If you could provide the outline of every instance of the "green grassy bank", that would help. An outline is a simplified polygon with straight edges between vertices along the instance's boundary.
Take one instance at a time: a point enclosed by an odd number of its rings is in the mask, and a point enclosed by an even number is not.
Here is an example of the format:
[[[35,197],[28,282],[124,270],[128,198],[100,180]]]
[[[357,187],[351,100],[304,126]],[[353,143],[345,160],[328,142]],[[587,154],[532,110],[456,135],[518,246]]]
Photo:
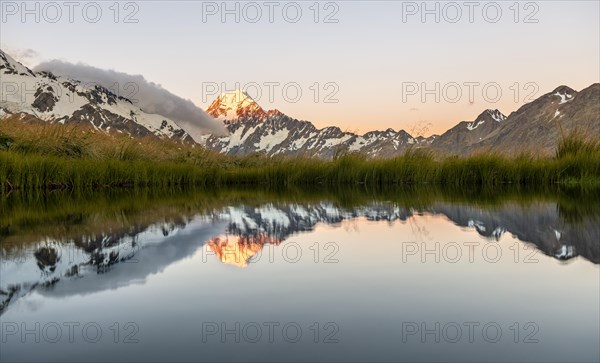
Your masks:
[[[408,185],[403,187],[375,188],[357,186],[350,188],[248,188],[195,188],[179,189],[135,188],[127,190],[118,188],[99,191],[58,190],[43,192],[13,192],[0,198],[0,253],[30,243],[35,243],[48,238],[60,240],[75,240],[81,236],[91,236],[117,232],[128,233],[132,227],[139,229],[158,223],[184,223],[194,216],[212,213],[232,205],[260,206],[271,203],[276,205],[289,203],[307,205],[328,201],[338,207],[350,209],[376,203],[389,203],[407,210],[427,211],[439,204],[447,204],[473,206],[487,210],[501,209],[507,206],[526,208],[550,204],[555,204],[563,224],[573,224],[587,220],[600,218],[600,190],[592,190],[549,188],[534,188],[510,186],[462,188],[450,188],[433,185],[422,186]]]
[[[563,139],[554,157],[539,157],[524,155],[512,158],[494,154],[483,154],[462,158],[454,157],[440,158],[423,149],[415,150],[400,157],[384,160],[368,160],[359,154],[347,154],[330,161],[301,158],[268,157],[257,155],[242,157],[225,156],[196,147],[155,139],[132,139],[123,135],[109,135],[79,126],[52,125],[38,122],[24,122],[15,118],[0,121],[0,185],[3,193],[12,190],[68,189],[86,189],[128,187],[151,187],[170,188],[182,186],[241,186],[245,185],[278,187],[315,185],[342,186],[364,185],[375,187],[403,184],[479,185],[490,186],[509,184],[535,186],[559,184],[589,188],[600,188],[600,143],[596,140],[587,140],[579,135],[573,135]]]

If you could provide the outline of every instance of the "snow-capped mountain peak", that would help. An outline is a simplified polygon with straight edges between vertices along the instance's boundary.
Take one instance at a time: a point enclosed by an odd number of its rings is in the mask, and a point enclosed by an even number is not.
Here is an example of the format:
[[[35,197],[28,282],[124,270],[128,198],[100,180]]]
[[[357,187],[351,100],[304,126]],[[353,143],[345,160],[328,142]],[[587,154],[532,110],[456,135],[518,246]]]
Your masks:
[[[574,95],[567,90],[563,90],[562,92],[560,91],[553,93],[553,96],[557,96],[561,98],[560,99],[559,105],[570,101],[574,99]]]
[[[476,118],[476,120],[467,124],[467,130],[471,131],[488,121],[503,122],[506,118],[506,116],[496,109],[495,110],[491,109],[487,109]]]
[[[372,131],[361,136],[352,132],[343,131],[338,127],[327,127],[319,129],[309,121],[301,121],[286,115],[276,109],[265,110],[259,106],[255,100],[243,91],[236,90],[220,94],[206,110],[208,114],[224,123],[229,133],[229,137],[207,136],[200,141],[201,145],[217,152],[238,155],[246,155],[254,153],[263,153],[270,156],[278,155],[312,157],[331,159],[338,153],[346,152],[360,152],[372,158],[400,155],[409,148],[427,146],[434,140],[430,138],[414,138],[403,130],[397,131],[391,128],[384,131]]]
[[[25,75],[34,76],[34,74],[31,70],[14,59],[9,55],[5,53],[0,50],[0,74],[11,75]]]
[[[495,110],[489,109],[485,111],[496,121],[499,122],[506,120],[506,116],[496,109]]]
[[[30,114],[42,120],[52,123],[75,123],[90,126],[97,130],[121,133],[132,136],[153,136],[172,139],[187,142],[193,142],[191,136],[174,121],[161,115],[145,112],[133,104],[129,99],[119,96],[110,90],[97,84],[84,82],[66,77],[58,77],[49,72],[34,72],[18,62],[0,49],[0,108],[2,117],[13,114],[22,113]]]
[[[234,91],[226,92],[219,95],[211,104],[207,109],[207,113],[216,118],[222,120],[236,120],[242,118],[247,118],[262,119],[267,116],[267,113],[256,103],[254,99],[245,92],[241,90],[236,90]]]

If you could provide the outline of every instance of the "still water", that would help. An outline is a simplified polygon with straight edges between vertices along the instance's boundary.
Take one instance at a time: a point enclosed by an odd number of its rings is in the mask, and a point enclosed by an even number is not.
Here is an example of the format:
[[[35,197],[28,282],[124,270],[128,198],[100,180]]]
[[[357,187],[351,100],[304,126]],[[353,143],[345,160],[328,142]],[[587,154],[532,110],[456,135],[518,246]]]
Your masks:
[[[383,361],[596,362],[600,360],[600,215],[597,196],[510,192],[491,197],[480,195],[450,195],[433,191],[389,193],[313,193],[201,192],[160,195],[140,191],[109,196],[53,195],[41,197],[13,196],[3,199],[0,220],[0,361]]]

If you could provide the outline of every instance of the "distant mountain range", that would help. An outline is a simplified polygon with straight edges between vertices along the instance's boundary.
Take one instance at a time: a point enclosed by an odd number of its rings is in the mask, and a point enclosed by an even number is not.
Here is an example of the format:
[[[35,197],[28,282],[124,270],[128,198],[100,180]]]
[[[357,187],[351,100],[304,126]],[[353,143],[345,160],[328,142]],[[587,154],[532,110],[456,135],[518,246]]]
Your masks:
[[[362,135],[342,131],[337,127],[316,128],[312,123],[295,119],[275,110],[264,110],[245,93],[238,91],[222,94],[206,109],[210,115],[223,121],[231,135],[227,137],[206,136],[201,142],[208,148],[222,153],[245,155],[256,152],[271,155],[306,156],[310,157],[331,158],[338,152],[359,152],[371,158],[386,158],[402,155],[409,149],[426,148],[443,155],[468,155],[483,152],[491,152],[513,155],[523,152],[530,152],[536,155],[550,155],[554,153],[561,137],[578,130],[582,135],[595,135],[600,137],[600,82],[578,92],[566,86],[561,86],[506,116],[496,109],[484,110],[474,121],[462,121],[441,135],[427,137],[412,135],[403,130],[372,131]]]
[[[95,129],[107,132],[116,132],[123,133],[133,136],[147,136],[151,135],[175,139],[189,142],[193,142],[192,138],[172,120],[156,114],[147,113],[134,105],[129,99],[118,96],[110,90],[98,85],[86,84],[82,82],[62,77],[57,77],[48,72],[34,72],[0,50],[0,88],[2,93],[0,99],[0,117],[10,114],[20,113],[29,114],[48,122],[92,125]]]
[[[316,128],[311,122],[299,120],[288,116],[277,110],[264,110],[246,93],[239,90],[222,94],[208,107],[207,112],[212,116],[223,121],[230,133],[228,137],[207,136],[200,142],[208,148],[223,153],[242,155],[254,153],[264,153],[268,155],[304,156],[308,157],[331,158],[338,152],[362,152],[372,158],[397,156],[416,146],[429,146],[435,137],[414,137],[403,130],[397,131],[390,128],[384,131],[374,131],[361,135],[343,131],[337,127]]]
[[[0,251],[0,263],[11,272],[0,281],[0,315],[7,311],[9,305],[34,290],[41,294],[59,296],[91,293],[126,285],[132,281],[140,282],[176,261],[192,256],[204,245],[212,251],[206,258],[217,258],[223,263],[245,268],[260,258],[261,251],[268,244],[276,246],[301,233],[313,231],[319,223],[339,228],[342,221],[361,219],[382,223],[405,222],[419,215],[442,215],[461,229],[476,231],[482,238],[481,243],[495,243],[507,234],[536,248],[524,253],[519,262],[528,263],[541,259],[541,254],[563,261],[580,256],[595,264],[600,264],[600,233],[597,216],[585,216],[576,221],[565,221],[556,203],[540,202],[525,206],[515,202],[509,202],[492,208],[473,205],[439,202],[424,208],[407,208],[388,202],[374,202],[347,208],[325,201],[314,203],[269,203],[258,205],[238,205],[212,210],[204,215],[154,223],[145,223],[115,229],[111,228],[64,241],[59,239],[48,238],[41,241],[34,240],[19,247],[9,245]],[[375,255],[387,252],[375,245],[365,244],[366,250]]]
[[[529,103],[525,104],[507,117],[503,117],[497,110],[493,113],[484,112],[472,123],[462,122],[439,137],[432,146],[436,150],[446,153],[464,155],[488,151],[504,154],[515,155],[522,152],[529,152],[535,155],[550,155],[554,153],[558,143],[562,137],[576,131],[583,135],[600,136],[600,83],[596,83],[578,92],[566,86],[561,86]]]
[[[498,110],[484,110],[474,121],[463,121],[441,135],[425,136],[411,135],[403,130],[372,131],[362,135],[344,131],[337,127],[316,128],[311,122],[295,119],[277,110],[265,110],[245,93],[239,90],[222,94],[213,101],[206,111],[213,117],[222,121],[229,132],[228,136],[206,135],[195,139],[202,145],[217,152],[238,155],[257,153],[269,155],[300,156],[330,159],[341,153],[358,152],[370,158],[388,158],[404,154],[409,150],[426,148],[442,155],[468,155],[484,152],[491,152],[513,155],[523,152],[530,152],[536,155],[552,155],[561,137],[577,130],[582,134],[600,136],[600,82],[578,92],[566,86],[561,86],[506,116]],[[103,131],[124,133],[133,136],[153,136],[193,143],[190,131],[178,126],[177,122],[162,116],[145,112],[126,98],[115,95],[112,91],[98,85],[89,87],[79,81],[53,75],[47,72],[33,72],[0,50],[0,72],[1,78],[0,118],[8,114],[25,113],[49,122],[86,124]]]

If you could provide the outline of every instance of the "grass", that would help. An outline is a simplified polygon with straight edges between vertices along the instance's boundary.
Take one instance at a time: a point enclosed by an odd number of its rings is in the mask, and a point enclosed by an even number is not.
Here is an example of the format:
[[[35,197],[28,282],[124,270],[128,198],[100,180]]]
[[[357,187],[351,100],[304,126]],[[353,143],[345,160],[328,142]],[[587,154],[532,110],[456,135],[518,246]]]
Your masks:
[[[184,223],[196,215],[209,214],[232,205],[258,206],[270,203],[277,204],[297,203],[304,205],[317,204],[325,200],[339,207],[350,209],[378,202],[387,202],[407,210],[429,210],[437,205],[446,203],[476,206],[486,210],[492,210],[510,205],[528,206],[548,203],[557,205],[560,217],[566,224],[600,218],[600,191],[560,190],[556,188],[518,188],[514,186],[502,186],[490,188],[450,188],[437,185],[419,186],[413,185],[399,188],[371,188],[364,186],[356,186],[352,188],[287,188],[277,189],[235,188],[159,189],[155,188],[117,189],[98,191],[80,191],[59,190],[42,193],[13,192],[8,196],[0,197],[0,254],[26,244],[34,243],[48,239],[77,241],[80,236],[98,236],[104,234],[125,233],[159,223]]]
[[[482,186],[491,187],[506,184],[533,186],[561,184],[569,187],[600,188],[600,141],[575,134],[565,137],[561,142],[554,157],[540,157],[525,155],[511,158],[496,154],[483,154],[467,157],[438,158],[425,149],[413,150],[402,156],[391,159],[370,160],[359,154],[343,154],[330,161],[301,158],[269,157],[258,155],[240,157],[223,155],[195,146],[154,138],[131,138],[119,133],[108,134],[80,125],[49,124],[34,118],[24,120],[12,117],[0,122],[0,183],[2,194],[14,190],[86,189],[136,187],[175,188],[185,186],[263,186],[278,187],[301,186],[349,186],[364,185],[372,187],[413,184],[438,184],[456,187],[467,186]]]

